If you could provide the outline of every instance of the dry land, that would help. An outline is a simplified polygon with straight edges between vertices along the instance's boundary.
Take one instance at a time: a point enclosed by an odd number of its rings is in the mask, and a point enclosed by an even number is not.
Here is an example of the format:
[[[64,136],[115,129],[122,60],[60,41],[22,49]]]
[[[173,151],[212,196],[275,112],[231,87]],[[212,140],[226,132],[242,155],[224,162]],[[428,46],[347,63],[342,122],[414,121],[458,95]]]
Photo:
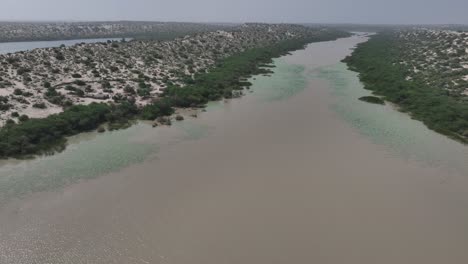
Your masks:
[[[76,104],[85,105],[95,102],[119,102],[123,100],[129,100],[141,107],[153,101],[169,86],[184,86],[191,81],[196,73],[205,72],[221,59],[249,49],[270,45],[289,39],[298,39],[313,35],[320,36],[324,32],[320,29],[315,29],[292,25],[245,24],[230,31],[216,31],[178,38],[171,41],[147,41],[113,42],[88,44],[80,44],[70,47],[50,48],[0,55],[0,125],[9,119],[18,122],[20,116],[25,115],[35,118],[42,118]]]

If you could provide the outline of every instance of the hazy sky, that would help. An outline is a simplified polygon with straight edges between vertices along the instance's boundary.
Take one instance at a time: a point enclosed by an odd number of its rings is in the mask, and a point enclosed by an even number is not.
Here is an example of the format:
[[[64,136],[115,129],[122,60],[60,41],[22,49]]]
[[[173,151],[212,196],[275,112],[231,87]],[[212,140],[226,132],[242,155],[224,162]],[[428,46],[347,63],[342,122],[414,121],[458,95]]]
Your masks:
[[[453,23],[468,24],[468,0],[0,0],[0,20],[142,20],[173,21],[216,22],[297,22],[340,23],[344,22],[357,23]]]

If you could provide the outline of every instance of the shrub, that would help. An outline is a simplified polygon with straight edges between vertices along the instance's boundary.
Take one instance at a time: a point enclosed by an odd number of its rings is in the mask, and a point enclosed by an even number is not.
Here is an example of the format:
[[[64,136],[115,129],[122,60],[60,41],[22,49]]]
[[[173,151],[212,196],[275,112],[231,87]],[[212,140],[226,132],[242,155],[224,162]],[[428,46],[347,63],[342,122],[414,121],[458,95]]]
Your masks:
[[[39,103],[37,103],[33,104],[34,109],[35,108],[42,109],[46,109],[47,107],[45,103],[43,102]]]
[[[17,75],[23,75],[23,74],[31,72],[32,71],[28,68],[22,68],[24,67],[20,68],[17,70]]]
[[[134,95],[135,93],[136,95],[136,92],[134,88],[130,86],[127,85],[124,89],[124,92],[130,94]]]
[[[137,94],[142,97],[146,97],[150,96],[150,90],[145,88],[143,89],[139,89],[137,90]]]
[[[7,120],[6,121],[6,125],[12,125],[16,124],[14,120],[10,119],[9,119]]]
[[[29,120],[29,116],[25,115],[22,115],[18,118],[20,122],[25,122]]]
[[[16,88],[13,93],[14,95],[18,95],[18,96],[23,94],[22,90],[18,88]]]
[[[359,100],[370,103],[375,104],[379,104],[384,105],[385,103],[385,101],[377,97],[373,96],[362,96],[364,97],[360,97]]]
[[[141,114],[141,118],[145,120],[153,120],[159,117],[171,115],[174,111],[171,101],[168,99],[164,98],[151,104],[147,105],[142,109]]]
[[[61,53],[57,53],[59,54],[56,54],[55,58],[60,61],[66,60],[65,59],[65,58],[63,54]]]
[[[47,97],[51,97],[59,95],[57,91],[56,92],[55,88],[49,87],[46,92],[45,95]]]
[[[81,80],[75,80],[73,83],[79,86],[85,86],[86,84],[87,83]]]

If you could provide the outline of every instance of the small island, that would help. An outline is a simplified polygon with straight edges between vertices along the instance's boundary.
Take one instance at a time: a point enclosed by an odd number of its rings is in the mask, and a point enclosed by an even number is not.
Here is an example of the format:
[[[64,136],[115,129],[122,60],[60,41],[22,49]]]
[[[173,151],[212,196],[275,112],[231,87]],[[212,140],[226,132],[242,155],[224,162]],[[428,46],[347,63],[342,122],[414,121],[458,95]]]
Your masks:
[[[385,101],[378,97],[372,96],[362,96],[364,97],[360,97],[359,100],[369,103],[376,104],[385,105]]]

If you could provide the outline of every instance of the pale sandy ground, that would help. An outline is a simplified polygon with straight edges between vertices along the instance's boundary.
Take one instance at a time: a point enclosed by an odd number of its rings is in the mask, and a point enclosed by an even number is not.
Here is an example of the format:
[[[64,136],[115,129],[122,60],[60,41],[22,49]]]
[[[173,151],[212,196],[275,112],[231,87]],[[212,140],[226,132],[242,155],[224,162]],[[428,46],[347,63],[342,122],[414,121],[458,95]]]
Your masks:
[[[60,192],[43,194],[10,204],[0,211],[1,263],[139,263],[210,264],[229,263],[282,264],[286,263],[349,264],[415,264],[468,263],[468,182],[465,176],[446,173],[445,168],[434,168],[390,154],[386,147],[373,144],[335,114],[329,107],[332,101],[324,81],[314,80],[305,91],[287,100],[261,104],[251,96],[231,101],[221,110],[204,113],[196,121],[214,128],[208,136],[198,140],[188,141],[162,149],[158,158],[94,180],[71,186]],[[358,40],[353,38],[334,43],[315,44],[306,52],[299,52],[290,60],[308,63],[310,71],[316,65],[325,65],[340,60]]]
[[[22,114],[28,115],[31,118],[44,118],[53,114],[56,114],[62,112],[62,107],[55,106],[53,105],[49,105],[48,108],[44,109],[38,109],[31,106],[28,107],[22,111]]]
[[[8,96],[13,93],[13,90],[15,89],[11,88],[2,88],[4,89],[0,89],[0,96]]]

